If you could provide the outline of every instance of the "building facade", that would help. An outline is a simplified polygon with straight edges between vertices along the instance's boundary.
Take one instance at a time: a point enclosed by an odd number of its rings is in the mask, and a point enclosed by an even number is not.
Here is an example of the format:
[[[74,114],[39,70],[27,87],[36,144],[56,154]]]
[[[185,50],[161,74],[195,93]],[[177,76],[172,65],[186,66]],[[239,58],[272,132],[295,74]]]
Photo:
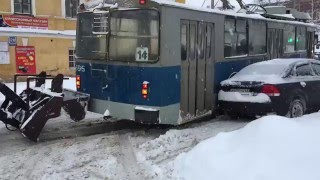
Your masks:
[[[44,71],[52,75],[60,73],[67,75],[75,75],[74,62],[75,36],[77,7],[79,6],[79,0],[1,0],[0,13],[0,78],[6,81],[11,81],[15,73],[24,74],[35,74]]]

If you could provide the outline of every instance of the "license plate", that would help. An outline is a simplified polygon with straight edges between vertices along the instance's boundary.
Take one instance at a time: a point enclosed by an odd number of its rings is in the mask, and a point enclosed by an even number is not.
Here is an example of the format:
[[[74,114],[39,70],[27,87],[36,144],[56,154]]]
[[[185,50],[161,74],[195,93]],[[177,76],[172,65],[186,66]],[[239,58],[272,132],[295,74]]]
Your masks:
[[[249,93],[250,91],[250,89],[230,89],[231,92],[236,92],[245,93]]]
[[[250,92],[240,92],[241,95],[250,96],[254,94]]]

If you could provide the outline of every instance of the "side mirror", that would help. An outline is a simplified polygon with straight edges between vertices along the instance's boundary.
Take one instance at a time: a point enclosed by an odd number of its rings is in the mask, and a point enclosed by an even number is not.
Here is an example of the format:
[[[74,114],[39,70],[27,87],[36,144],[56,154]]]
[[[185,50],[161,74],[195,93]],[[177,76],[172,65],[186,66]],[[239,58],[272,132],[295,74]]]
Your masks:
[[[234,72],[230,74],[228,78],[232,78],[233,76],[237,74],[237,72]]]

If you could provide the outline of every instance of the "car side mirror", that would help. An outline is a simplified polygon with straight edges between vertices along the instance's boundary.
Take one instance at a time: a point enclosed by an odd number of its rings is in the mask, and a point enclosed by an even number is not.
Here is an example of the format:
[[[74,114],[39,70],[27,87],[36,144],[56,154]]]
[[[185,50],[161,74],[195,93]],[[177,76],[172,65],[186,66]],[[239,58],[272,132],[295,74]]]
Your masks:
[[[232,78],[233,76],[237,74],[237,72],[232,72],[229,76],[228,78]]]

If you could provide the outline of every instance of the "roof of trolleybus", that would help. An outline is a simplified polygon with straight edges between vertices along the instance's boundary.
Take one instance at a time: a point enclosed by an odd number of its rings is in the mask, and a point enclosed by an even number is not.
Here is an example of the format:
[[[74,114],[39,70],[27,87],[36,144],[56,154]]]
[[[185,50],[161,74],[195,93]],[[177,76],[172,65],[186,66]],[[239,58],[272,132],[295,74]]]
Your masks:
[[[234,10],[226,10],[214,9],[199,7],[191,6],[191,5],[174,2],[173,2],[166,0],[148,0],[146,1],[146,5],[139,5],[138,0],[136,0],[137,2],[137,6],[135,7],[121,7],[111,6],[112,9],[122,10],[126,10],[142,8],[157,8],[157,6],[162,6],[160,5],[168,6],[185,9],[197,11],[202,12],[207,12],[217,14],[221,14],[221,15],[238,17],[252,19],[265,20],[265,21],[282,23],[299,25],[303,25],[308,26],[314,28],[319,27],[318,25],[311,23],[307,23],[299,21],[291,20],[284,20],[267,18],[263,16],[264,15],[258,13],[254,14],[249,14],[238,12]],[[94,8],[90,9],[93,10]]]
[[[187,4],[177,3],[178,2],[173,2],[166,0],[149,0],[150,2],[150,6],[149,4],[143,5],[139,5],[138,9],[139,8],[146,7],[155,7],[161,5],[169,6],[179,8],[187,9],[196,11],[213,13],[218,14],[229,16],[233,16],[238,17],[253,19],[258,19],[273,22],[287,23],[288,24],[303,25],[308,26],[316,28],[318,25],[311,23],[307,23],[299,21],[289,20],[283,20],[267,18],[265,17],[261,14],[249,14],[233,11],[235,10],[226,10],[214,9],[199,7],[191,6]],[[119,10],[129,9],[127,8],[119,8]]]

